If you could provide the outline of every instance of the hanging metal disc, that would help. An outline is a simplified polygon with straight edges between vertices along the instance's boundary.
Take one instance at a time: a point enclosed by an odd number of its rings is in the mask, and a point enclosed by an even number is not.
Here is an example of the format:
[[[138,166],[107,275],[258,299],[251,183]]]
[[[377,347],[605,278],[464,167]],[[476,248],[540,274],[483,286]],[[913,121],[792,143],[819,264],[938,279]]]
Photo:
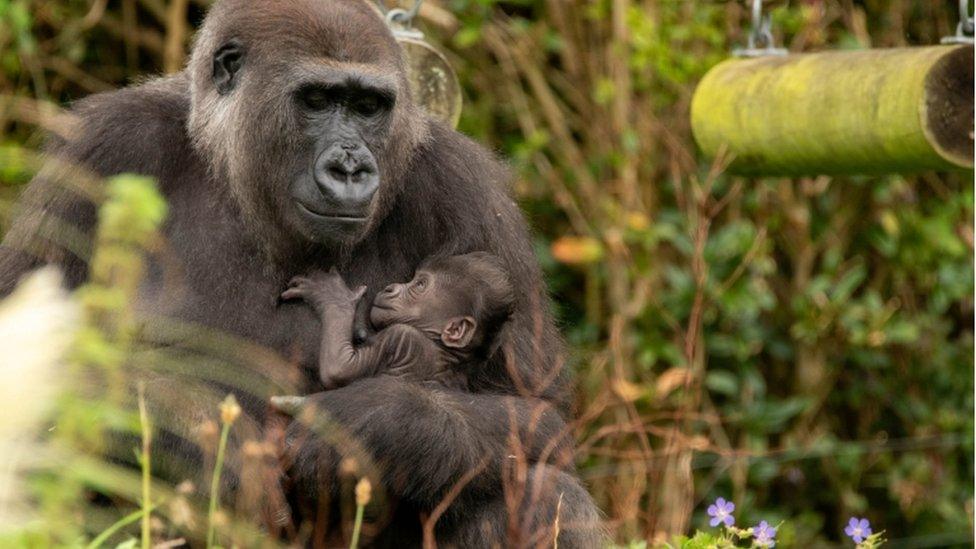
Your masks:
[[[457,75],[443,54],[421,38],[397,36],[397,41],[403,49],[408,66],[408,77],[415,102],[433,116],[443,120],[455,128],[459,120],[462,106],[462,98],[460,85]]]
[[[398,8],[387,10],[384,0],[377,0],[376,5],[385,18],[396,40],[403,50],[407,64],[408,78],[414,101],[431,115],[444,121],[453,127],[457,127],[462,107],[462,100],[460,84],[456,74],[444,55],[424,40],[424,34],[412,26],[412,21],[419,13],[423,0],[414,0],[410,8]]]

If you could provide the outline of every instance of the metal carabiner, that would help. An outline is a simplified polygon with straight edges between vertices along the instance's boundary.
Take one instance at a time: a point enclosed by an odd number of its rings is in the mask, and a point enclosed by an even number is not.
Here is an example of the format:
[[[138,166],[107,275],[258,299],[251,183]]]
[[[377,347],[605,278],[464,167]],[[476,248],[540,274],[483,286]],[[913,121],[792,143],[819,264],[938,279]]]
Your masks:
[[[772,31],[772,22],[771,15],[763,13],[763,7],[762,0],[752,0],[751,11],[751,29],[747,41],[747,48],[735,48],[732,53],[737,57],[783,56],[789,52],[785,49],[775,47]]]
[[[423,33],[413,27],[412,22],[419,12],[423,0],[415,0],[412,6],[408,9],[401,8],[387,9],[383,0],[376,0],[376,4],[384,15],[387,23],[395,35],[408,38],[423,39]]]
[[[956,29],[956,35],[944,37],[940,40],[942,44],[974,44],[974,21],[973,17],[969,15],[969,0],[959,0],[959,22]]]

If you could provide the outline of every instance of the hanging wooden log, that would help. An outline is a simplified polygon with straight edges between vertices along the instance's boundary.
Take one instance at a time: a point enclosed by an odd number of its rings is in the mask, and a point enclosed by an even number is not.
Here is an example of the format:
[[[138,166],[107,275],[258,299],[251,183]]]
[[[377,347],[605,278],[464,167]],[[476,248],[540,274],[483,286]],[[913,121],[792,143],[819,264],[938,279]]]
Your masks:
[[[696,90],[691,107],[692,129],[703,153],[714,158],[724,146],[732,156],[731,172],[746,175],[791,176],[826,174],[871,174],[973,168],[974,129],[973,46],[967,45],[818,53],[724,61],[706,74]]]

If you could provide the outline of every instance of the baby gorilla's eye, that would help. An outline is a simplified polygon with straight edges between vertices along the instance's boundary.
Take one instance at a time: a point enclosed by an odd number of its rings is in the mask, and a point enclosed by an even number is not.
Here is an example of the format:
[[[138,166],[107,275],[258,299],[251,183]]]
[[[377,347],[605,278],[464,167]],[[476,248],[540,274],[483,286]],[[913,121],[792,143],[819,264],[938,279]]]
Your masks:
[[[419,291],[424,291],[427,287],[427,282],[426,278],[420,277],[422,278],[418,278],[414,284],[414,287]]]

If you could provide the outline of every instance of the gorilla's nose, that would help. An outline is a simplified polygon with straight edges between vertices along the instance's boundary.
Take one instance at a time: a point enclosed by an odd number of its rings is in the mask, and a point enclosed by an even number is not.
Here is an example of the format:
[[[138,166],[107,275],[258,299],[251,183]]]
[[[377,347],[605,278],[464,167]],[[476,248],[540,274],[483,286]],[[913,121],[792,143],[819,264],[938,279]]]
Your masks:
[[[389,285],[382,290],[381,294],[385,297],[392,297],[396,295],[398,288],[398,284],[393,283]]]
[[[343,210],[354,216],[364,215],[379,185],[378,169],[375,160],[369,150],[362,145],[334,144],[321,153],[315,164],[313,175],[318,188],[327,199]]]

